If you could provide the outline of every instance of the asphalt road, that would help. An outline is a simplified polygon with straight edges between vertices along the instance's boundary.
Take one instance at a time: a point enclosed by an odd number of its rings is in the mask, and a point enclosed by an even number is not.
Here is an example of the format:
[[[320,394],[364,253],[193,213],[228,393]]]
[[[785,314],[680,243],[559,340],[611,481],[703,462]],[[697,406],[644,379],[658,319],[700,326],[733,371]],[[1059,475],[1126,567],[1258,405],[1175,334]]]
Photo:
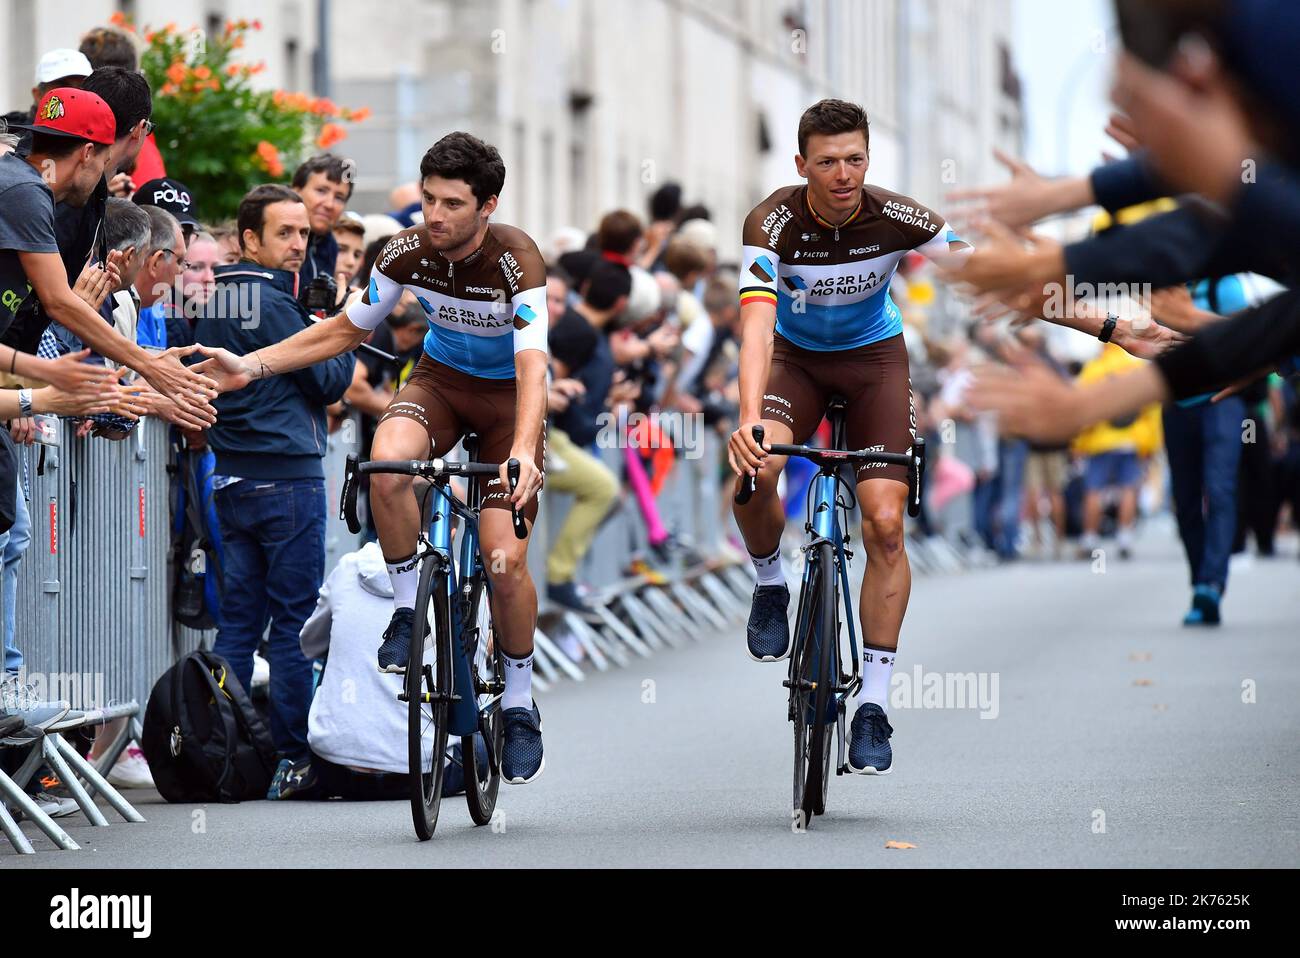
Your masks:
[[[1295,866],[1300,860],[1300,817],[1295,802],[1300,776],[1300,566],[1293,555],[1234,572],[1221,630],[1192,632],[1179,627],[1187,592],[1181,556],[1167,527],[1152,527],[1141,541],[1136,559],[1095,574],[1088,563],[1036,563],[916,579],[897,674],[985,673],[985,701],[893,709],[895,773],[884,778],[838,777],[831,781],[827,815],[798,833],[790,820],[791,736],[784,714],[783,665],[754,664],[743,655],[741,632],[711,636],[582,682],[562,684],[542,698],[548,768],[534,785],[502,788],[500,828],[473,828],[462,799],[447,800],[433,842],[415,841],[406,803],[264,802],[199,807],[167,805],[152,792],[128,792],[149,822],[94,830],[79,815],[61,820],[84,850],[61,853],[26,823],[40,854],[22,859],[0,841],[4,867],[330,867],[547,865],[562,866],[764,866],[836,864],[873,867]],[[886,849],[889,841],[911,843],[911,849]]]

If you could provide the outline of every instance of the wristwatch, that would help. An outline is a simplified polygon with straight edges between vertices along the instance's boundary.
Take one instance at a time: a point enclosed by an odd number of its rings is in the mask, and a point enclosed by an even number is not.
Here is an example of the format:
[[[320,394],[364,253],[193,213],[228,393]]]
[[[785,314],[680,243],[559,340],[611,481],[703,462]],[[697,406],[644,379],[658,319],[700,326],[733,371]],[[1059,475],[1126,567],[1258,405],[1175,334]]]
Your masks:
[[[1098,335],[1098,339],[1103,343],[1108,343],[1117,325],[1117,318],[1112,314],[1107,316]]]
[[[20,416],[24,418],[33,416],[32,401],[32,389],[20,389],[18,393]]]

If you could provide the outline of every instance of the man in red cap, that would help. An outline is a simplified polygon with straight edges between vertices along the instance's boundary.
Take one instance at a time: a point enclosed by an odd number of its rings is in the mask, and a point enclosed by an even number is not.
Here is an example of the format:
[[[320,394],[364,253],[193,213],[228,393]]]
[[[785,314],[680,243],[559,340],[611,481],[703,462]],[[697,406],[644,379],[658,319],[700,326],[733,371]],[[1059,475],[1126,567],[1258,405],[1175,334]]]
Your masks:
[[[53,205],[57,201],[76,207],[86,203],[102,179],[116,135],[115,115],[102,98],[88,91],[64,87],[48,91],[39,104],[32,124],[20,126],[32,133],[32,150],[25,160],[14,155],[0,156],[0,336],[12,321],[19,306],[34,291],[49,317],[67,328],[98,353],[135,370],[175,406],[175,418],[191,428],[204,428],[215,419],[208,398],[215,394],[211,381],[182,365],[176,351],[152,353],[123,336],[71,291],[59,252],[54,226]],[[22,373],[15,353],[7,371]],[[112,255],[103,268],[116,272],[116,262]]]

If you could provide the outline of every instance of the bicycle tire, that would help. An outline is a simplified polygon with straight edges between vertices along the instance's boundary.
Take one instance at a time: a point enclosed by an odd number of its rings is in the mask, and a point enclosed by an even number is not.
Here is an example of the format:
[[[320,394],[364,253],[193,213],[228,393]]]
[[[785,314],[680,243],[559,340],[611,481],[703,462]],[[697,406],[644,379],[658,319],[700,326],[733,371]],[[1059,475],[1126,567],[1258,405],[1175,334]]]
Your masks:
[[[803,809],[808,823],[816,815],[824,815],[829,778],[830,738],[834,727],[831,706],[833,691],[833,677],[837,677],[835,662],[837,653],[836,604],[836,583],[833,546],[824,541],[817,548],[817,561],[820,571],[820,587],[814,595],[819,607],[813,622],[818,634],[817,676],[813,699],[814,721],[810,724],[808,750],[808,777],[805,785]]]
[[[792,811],[803,816],[802,824],[805,828],[810,822],[810,808],[805,806],[805,792],[809,771],[807,762],[810,727],[809,719],[812,709],[808,691],[801,687],[801,681],[813,679],[808,673],[812,643],[812,630],[817,618],[812,611],[814,597],[820,593],[820,580],[819,567],[814,564],[809,567],[808,574],[801,589],[794,636],[789,675],[790,687],[790,710],[789,717],[793,724],[794,740],[793,798]]]
[[[464,764],[467,806],[474,824],[480,826],[489,823],[494,812],[501,780],[500,762],[504,739],[504,725],[499,696],[480,718],[480,729],[483,733],[491,756],[485,766],[480,766],[473,736],[462,737],[462,753]],[[500,689],[504,683],[504,665],[493,634],[489,643],[487,635],[479,634],[478,643],[486,643],[486,656],[481,673],[475,660],[477,648],[466,648],[465,652],[470,658],[472,675],[479,695],[482,680]],[[467,610],[477,624],[479,603],[483,601],[482,589],[479,585],[471,602],[473,608]]]
[[[405,677],[405,688],[408,704],[408,768],[410,772],[412,816],[416,834],[422,842],[432,838],[439,814],[445,767],[450,702],[444,697],[452,690],[452,642],[446,572],[439,571],[437,558],[428,557],[421,564],[409,657]],[[433,743],[430,772],[423,772],[423,738],[427,723],[433,726]],[[425,662],[425,645],[430,633],[430,607],[433,611],[433,665]],[[433,699],[427,703],[423,701],[426,690]]]

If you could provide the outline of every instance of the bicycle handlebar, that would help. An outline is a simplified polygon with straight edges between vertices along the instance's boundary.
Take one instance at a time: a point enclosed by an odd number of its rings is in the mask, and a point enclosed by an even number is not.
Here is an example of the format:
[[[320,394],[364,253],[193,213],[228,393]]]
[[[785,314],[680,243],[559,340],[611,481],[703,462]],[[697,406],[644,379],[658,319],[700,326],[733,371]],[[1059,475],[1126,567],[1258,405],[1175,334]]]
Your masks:
[[[344,483],[341,497],[340,518],[346,521],[349,531],[355,534],[362,530],[356,511],[359,476],[363,474],[401,474],[437,479],[453,476],[499,476],[500,464],[468,462],[450,462],[441,458],[426,460],[374,460],[360,463],[355,456],[347,456]],[[528,534],[526,523],[517,509],[511,505],[512,523],[517,539],[525,539]],[[520,471],[519,459],[512,458],[506,463],[509,488],[512,494],[518,483]]]
[[[925,443],[923,438],[915,438],[913,451],[908,453],[893,453],[871,450],[844,450],[826,449],[797,444],[773,444],[763,447],[764,427],[760,424],[752,426],[752,434],[758,445],[777,455],[802,457],[820,466],[851,464],[855,465],[868,464],[902,465],[909,470],[908,514],[914,518],[919,514],[925,459]],[[744,476],[735,497],[736,504],[744,505],[750,500],[756,488],[756,476]]]

